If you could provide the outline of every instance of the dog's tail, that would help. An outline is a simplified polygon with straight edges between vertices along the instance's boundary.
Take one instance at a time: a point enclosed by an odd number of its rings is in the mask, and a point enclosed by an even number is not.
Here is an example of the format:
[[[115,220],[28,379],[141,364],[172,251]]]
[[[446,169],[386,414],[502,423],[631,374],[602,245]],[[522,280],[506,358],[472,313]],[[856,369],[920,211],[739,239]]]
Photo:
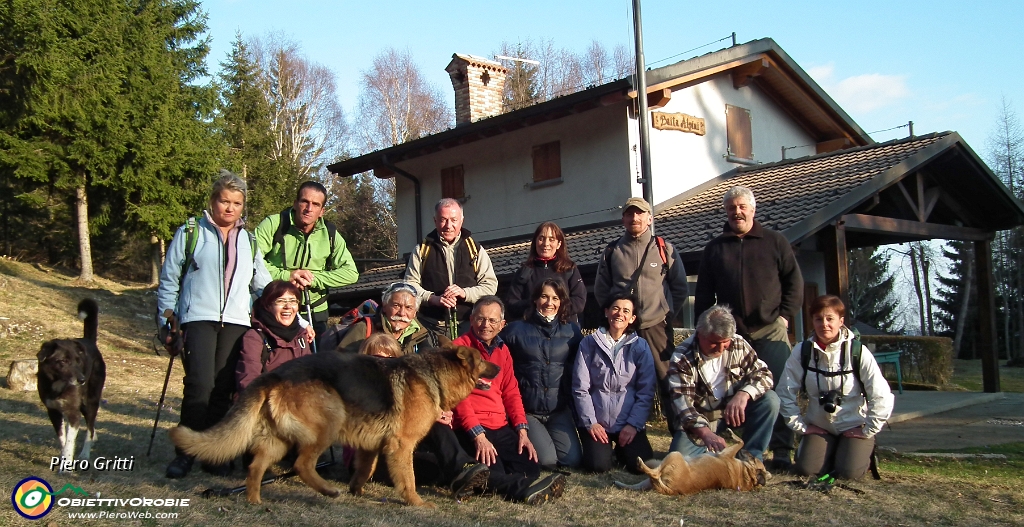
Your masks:
[[[87,298],[82,300],[78,306],[78,317],[84,321],[84,339],[94,344],[97,342],[98,328],[98,305],[95,300]]]
[[[213,464],[222,464],[231,460],[248,449],[254,438],[254,431],[262,417],[262,409],[269,393],[270,387],[260,387],[252,386],[253,389],[247,390],[220,422],[205,431],[198,432],[186,427],[178,426],[169,430],[170,437],[175,446],[189,455],[194,456],[202,461]]]

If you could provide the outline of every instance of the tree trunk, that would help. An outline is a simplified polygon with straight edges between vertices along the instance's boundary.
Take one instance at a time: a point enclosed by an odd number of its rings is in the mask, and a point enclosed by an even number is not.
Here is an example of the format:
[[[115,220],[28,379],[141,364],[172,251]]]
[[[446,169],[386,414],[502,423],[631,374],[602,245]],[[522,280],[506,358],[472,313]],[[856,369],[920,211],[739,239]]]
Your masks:
[[[915,291],[919,302],[919,314],[921,333],[922,336],[927,335],[925,317],[926,312],[925,309],[917,258],[916,253],[913,246],[911,246],[910,253]]]
[[[82,176],[83,183],[76,188],[76,204],[78,233],[81,263],[81,272],[79,278],[80,281],[89,282],[93,280],[93,269],[91,255],[88,208],[87,195],[83,177]]]
[[[961,303],[957,319],[954,336],[954,356],[960,358],[964,358],[960,353],[967,316],[972,285],[974,278],[974,258],[969,246],[965,244],[962,250],[961,259],[966,262],[966,271],[964,275],[965,280],[961,295]]]
[[[931,263],[928,259],[923,247],[923,242],[918,246],[922,270],[924,291],[924,302],[927,313],[928,336],[935,335],[932,308],[932,301],[930,287],[930,267]]]
[[[159,283],[159,279],[161,263],[162,241],[155,235],[150,238],[151,248],[151,279],[149,285],[151,287],[156,287]]]

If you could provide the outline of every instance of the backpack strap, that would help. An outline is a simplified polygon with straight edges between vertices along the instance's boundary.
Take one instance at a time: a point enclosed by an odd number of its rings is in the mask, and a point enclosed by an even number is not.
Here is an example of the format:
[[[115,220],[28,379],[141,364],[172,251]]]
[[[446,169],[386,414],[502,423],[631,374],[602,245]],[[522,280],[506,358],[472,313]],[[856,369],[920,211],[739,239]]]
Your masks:
[[[365,338],[369,338],[372,332],[372,327],[373,325],[371,317],[368,316],[363,318],[366,327],[365,334]]]
[[[801,343],[801,364],[803,372],[800,388],[800,393],[805,395],[807,394],[806,385],[806,378],[812,350],[812,346],[810,340],[806,340]]]
[[[194,255],[198,240],[198,230],[199,216],[190,217],[186,220],[185,229],[185,256],[179,278],[178,290],[180,295],[186,275],[194,263]]]
[[[668,271],[668,261],[666,245],[665,239],[659,236],[655,236],[656,243],[658,247],[661,260],[662,260],[662,275],[667,275]]]
[[[291,208],[289,207],[282,210],[279,216],[279,225],[273,237],[273,243],[272,247],[279,247],[279,251],[281,255],[283,265],[286,269],[288,265],[285,244],[285,236],[290,228],[291,224],[290,216]]]
[[[335,240],[338,230],[335,224],[325,220],[325,225],[328,231],[330,252],[327,257],[325,269],[326,271],[330,271],[334,269]]]
[[[261,373],[266,373],[266,365],[270,358],[270,354],[272,350],[266,337],[262,330],[257,328],[254,328],[260,335],[263,341],[263,348],[261,354]]]
[[[855,378],[861,387],[861,393],[866,399],[866,391],[860,376],[860,371],[862,352],[863,346],[859,338],[856,337],[852,340],[850,349],[852,372]],[[803,374],[800,389],[801,393],[806,394],[806,378],[812,351],[812,346],[810,340],[806,340],[801,343],[801,365],[803,370]]]
[[[473,263],[474,273],[479,273],[479,248],[475,241],[472,237],[467,237],[465,240],[466,244],[471,260]]]

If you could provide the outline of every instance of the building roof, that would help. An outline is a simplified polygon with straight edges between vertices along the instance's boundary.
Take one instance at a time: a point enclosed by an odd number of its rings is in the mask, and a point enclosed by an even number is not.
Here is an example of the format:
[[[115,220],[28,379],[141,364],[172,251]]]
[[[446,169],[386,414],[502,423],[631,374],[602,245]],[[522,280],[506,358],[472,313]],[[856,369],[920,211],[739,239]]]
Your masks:
[[[819,142],[829,140],[846,140],[849,146],[870,144],[873,140],[796,63],[771,38],[764,38],[706,54],[647,72],[648,93],[666,89],[675,90],[696,84],[716,75],[731,72],[738,83],[754,82],[770,95]],[[435,134],[329,165],[328,171],[343,177],[379,169],[383,178],[392,174],[389,165],[607,105],[625,103],[635,94],[630,77],[617,80],[521,109],[463,125]],[[465,60],[477,58],[469,55],[455,54]]]
[[[752,167],[738,168],[657,206],[655,213],[655,231],[672,243],[686,262],[697,262],[706,243],[721,233],[726,220],[721,196],[732,186],[740,185],[752,188],[756,199],[756,217],[764,226],[781,232],[794,244],[807,240],[822,228],[851,213],[870,212],[896,218],[909,215],[908,207],[896,184],[908,176],[927,170],[929,188],[939,189],[932,207],[930,222],[976,229],[990,232],[1024,224],[1024,204],[1014,198],[956,132],[943,132]],[[571,258],[582,268],[596,265],[605,246],[623,234],[622,226],[613,223],[566,231],[566,243]],[[525,260],[529,250],[529,238],[484,244],[499,277],[511,275]],[[358,282],[339,291],[344,294],[381,289],[402,276],[404,265],[393,265],[364,272]],[[850,246],[875,245],[930,237],[893,233],[891,238],[880,235],[854,237]]]

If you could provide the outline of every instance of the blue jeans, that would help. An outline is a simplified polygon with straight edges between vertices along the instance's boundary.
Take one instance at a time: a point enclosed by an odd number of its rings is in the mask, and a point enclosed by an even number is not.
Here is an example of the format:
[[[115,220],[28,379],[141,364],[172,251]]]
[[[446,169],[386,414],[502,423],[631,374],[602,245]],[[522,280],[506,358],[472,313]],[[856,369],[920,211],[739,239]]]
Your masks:
[[[763,453],[767,448],[772,435],[773,426],[779,413],[779,399],[774,391],[768,391],[761,397],[748,403],[745,410],[745,421],[742,425],[743,433],[744,449],[748,451],[758,459],[763,459]],[[686,457],[692,457],[709,452],[705,446],[695,444],[684,431],[679,431],[674,434],[669,450],[679,452]],[[723,419],[710,424],[713,430],[717,433],[723,431],[727,426]]]

